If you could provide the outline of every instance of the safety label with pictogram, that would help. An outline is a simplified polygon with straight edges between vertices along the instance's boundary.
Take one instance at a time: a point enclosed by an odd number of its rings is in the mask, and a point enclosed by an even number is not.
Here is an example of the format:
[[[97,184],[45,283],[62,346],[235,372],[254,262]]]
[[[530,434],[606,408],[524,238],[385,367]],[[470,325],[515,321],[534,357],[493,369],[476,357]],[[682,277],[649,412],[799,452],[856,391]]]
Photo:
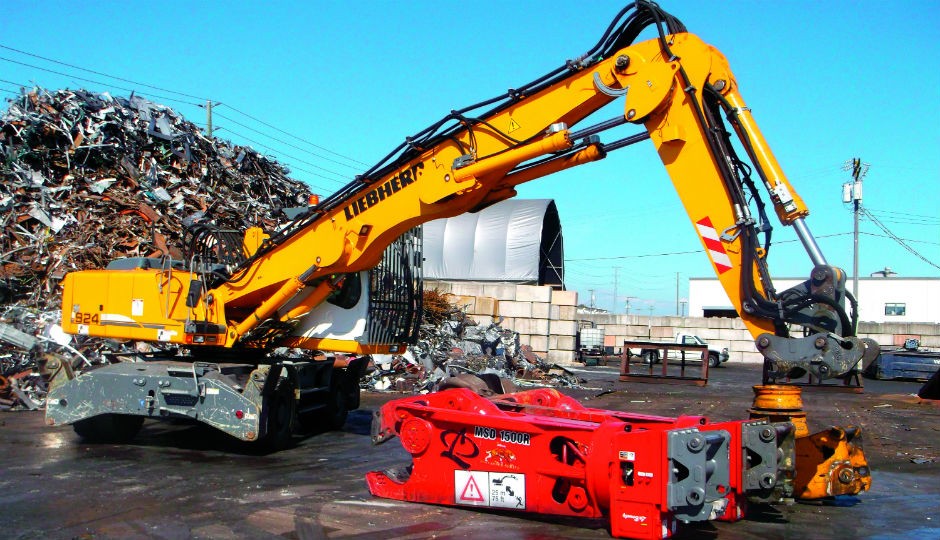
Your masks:
[[[475,471],[454,470],[455,504],[525,510],[526,506],[525,487],[525,475],[517,473],[503,473]]]

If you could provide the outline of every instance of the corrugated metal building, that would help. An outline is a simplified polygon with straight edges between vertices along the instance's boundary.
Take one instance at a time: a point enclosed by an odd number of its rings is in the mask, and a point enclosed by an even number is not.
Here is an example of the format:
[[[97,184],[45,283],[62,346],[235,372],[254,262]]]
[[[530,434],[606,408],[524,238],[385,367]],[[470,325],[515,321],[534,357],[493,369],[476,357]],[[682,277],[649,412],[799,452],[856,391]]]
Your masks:
[[[524,200],[520,199],[508,199],[475,213],[467,213],[451,218],[436,220],[424,224],[424,279],[432,281],[502,282],[552,286],[564,289],[564,260],[563,239],[560,221],[555,203],[549,199]]]
[[[895,323],[915,322],[940,323],[940,278],[918,277],[860,277],[858,285],[859,321],[864,322]],[[689,278],[689,316],[736,316],[730,300],[719,282],[716,278]],[[781,291],[804,281],[806,279],[786,278],[774,279],[775,286]],[[845,287],[851,292],[852,284],[851,278]]]

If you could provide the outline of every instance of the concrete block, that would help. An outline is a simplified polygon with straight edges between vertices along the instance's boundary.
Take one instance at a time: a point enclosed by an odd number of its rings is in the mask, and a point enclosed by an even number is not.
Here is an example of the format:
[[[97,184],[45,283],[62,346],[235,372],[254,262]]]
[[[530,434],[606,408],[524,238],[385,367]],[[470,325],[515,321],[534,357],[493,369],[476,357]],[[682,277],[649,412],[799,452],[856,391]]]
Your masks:
[[[577,306],[577,291],[566,291],[552,290],[550,302],[555,305],[564,306]]]
[[[538,319],[551,319],[551,304],[544,302],[533,302],[532,307],[532,317]]]
[[[737,363],[752,364],[763,364],[763,357],[758,353],[737,352],[733,351],[729,353],[729,358],[728,363],[731,364]]]
[[[449,302],[468,314],[476,314],[477,297],[471,296],[457,295],[452,293],[448,293],[444,296]]]
[[[903,346],[908,339],[915,339],[919,341],[923,344],[922,336],[918,334],[893,334],[893,345],[897,347]]]
[[[455,295],[470,296],[476,297],[481,296],[486,296],[483,292],[483,285],[478,283],[464,282],[455,282],[452,283],[450,292]]]
[[[649,328],[645,325],[635,325],[631,324],[626,326],[625,335],[630,339],[639,339],[637,338],[648,339],[649,337]]]
[[[516,319],[512,318],[502,317],[495,318],[499,321],[502,328],[515,331]]]
[[[498,302],[495,298],[482,296],[476,298],[476,305],[474,313],[480,315],[486,315],[493,316],[498,313]]]
[[[627,336],[627,326],[622,324],[615,324],[613,325],[605,325],[604,327],[605,335],[620,336]]]
[[[705,328],[709,326],[708,322],[710,319],[702,317],[681,317],[682,326],[689,328]]]
[[[522,334],[540,335],[547,336],[549,333],[549,320],[545,319],[518,318],[514,325],[514,330]]]
[[[486,315],[469,314],[468,317],[474,321],[479,325],[486,326],[490,324],[494,321],[493,317]]]
[[[909,333],[913,334],[928,335],[937,335],[940,330],[940,325],[936,324],[924,323],[914,323],[910,325],[910,329]]]
[[[578,319],[583,320],[589,320],[595,322],[598,326],[614,324],[620,323],[618,314],[579,314]]]
[[[755,364],[763,364],[763,356],[756,352],[752,352],[750,353],[743,353],[742,358],[742,362],[746,363]]]
[[[567,336],[551,335],[549,338],[549,349],[553,349],[569,351],[575,351],[575,338],[572,336]]]
[[[730,352],[753,352],[758,354],[753,340],[749,341],[734,341],[730,342],[727,346]]]
[[[515,293],[515,300],[518,301],[541,302],[550,303],[552,296],[552,288],[549,286],[517,285]]]
[[[523,318],[532,318],[532,302],[527,302],[505,301],[501,300],[498,306],[499,314],[504,317]]]
[[[575,363],[575,354],[573,351],[563,350],[549,350],[547,354],[547,362],[563,365],[571,365]]]
[[[730,341],[749,341],[753,342],[753,338],[750,333],[750,332],[745,329],[720,329],[719,334],[719,339]]]
[[[529,335],[520,333],[520,343],[524,345],[529,345],[536,354],[543,355],[549,350],[548,343],[549,345],[549,340],[548,336],[540,335]]]
[[[878,323],[870,322],[859,322],[857,328],[857,332],[859,335],[864,334],[877,334],[882,333],[882,324]]]
[[[575,306],[559,305],[558,308],[558,316],[553,318],[571,321],[577,320],[577,310]]]
[[[673,341],[674,339],[675,330],[673,327],[665,326],[656,326],[654,317],[654,325],[651,330],[652,340],[657,341]]]
[[[450,293],[452,290],[452,283],[444,281],[433,281],[423,280],[423,286],[424,290],[435,290],[443,294]]]
[[[511,301],[515,300],[516,285],[511,284],[484,284],[481,295],[486,296],[493,297],[500,301],[505,301],[503,300]]]
[[[940,336],[935,335],[929,336],[923,335],[920,341],[920,345],[923,347],[937,348],[940,347]]]
[[[710,324],[715,324],[718,328],[727,329],[744,329],[745,327],[741,319],[737,318],[710,318],[716,322]]]
[[[556,305],[549,304],[549,319],[555,320],[560,319],[561,307]]]
[[[700,337],[707,342],[711,343],[713,341],[720,339],[720,330],[716,328],[695,327],[690,329],[682,330],[684,332],[699,336]]]
[[[552,321],[551,328],[551,334],[554,335],[575,336],[577,332],[578,328],[577,322],[573,321]]]

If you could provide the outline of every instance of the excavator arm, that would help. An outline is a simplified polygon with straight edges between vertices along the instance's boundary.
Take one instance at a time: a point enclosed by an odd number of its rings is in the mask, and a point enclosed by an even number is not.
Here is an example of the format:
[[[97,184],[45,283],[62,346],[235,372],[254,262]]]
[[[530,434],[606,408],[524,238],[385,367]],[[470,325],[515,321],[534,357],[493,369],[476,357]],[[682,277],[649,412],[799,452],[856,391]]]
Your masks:
[[[320,341],[255,332],[259,326],[296,320],[320,305],[341,284],[342,276],[375,267],[387,247],[409,229],[427,221],[475,211],[515,195],[519,184],[602,158],[627,145],[650,139],[660,156],[722,284],[767,361],[765,372],[776,378],[809,372],[823,379],[846,375],[860,360],[867,344],[854,337],[854,319],[845,313],[844,272],[827,264],[804,221],[809,212],[786,178],[752,118],[725,58],[652,3],[641,1],[623,10],[592,51],[531,83],[501,96],[452,113],[406,141],[377,165],[293,222],[289,227],[260,240],[256,232],[239,258],[211,279],[199,279],[167,268],[73,273],[66,278],[65,327],[71,332],[215,347],[289,345],[320,349]],[[788,291],[775,291],[766,263],[771,227],[762,203],[762,191],[769,199],[780,222],[794,227],[814,266],[808,282]],[[588,116],[614,101],[623,102],[623,112],[611,119],[575,130]],[[626,123],[644,127],[644,132],[604,143],[599,136]],[[809,328],[808,337],[789,337],[790,322]],[[651,26],[660,34],[651,40],[634,43],[641,31]],[[743,148],[750,165],[737,155],[736,147]]]

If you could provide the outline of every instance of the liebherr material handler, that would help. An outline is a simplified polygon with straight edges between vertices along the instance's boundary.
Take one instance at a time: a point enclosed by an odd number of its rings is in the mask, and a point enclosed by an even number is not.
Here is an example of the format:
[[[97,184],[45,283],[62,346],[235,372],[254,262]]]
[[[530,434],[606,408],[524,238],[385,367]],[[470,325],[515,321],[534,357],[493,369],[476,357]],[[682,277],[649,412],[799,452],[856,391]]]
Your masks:
[[[533,81],[494,98],[456,110],[407,139],[372,168],[279,231],[249,230],[245,233],[204,228],[191,232],[185,260],[139,259],[116,261],[110,269],[73,272],[64,278],[63,327],[71,334],[172,344],[188,354],[179,358],[114,364],[76,376],[64,364],[51,382],[46,421],[55,425],[74,423],[79,433],[132,437],[144,418],[190,417],[247,441],[284,440],[298,411],[318,411],[340,426],[346,410],[358,405],[358,379],[370,354],[400,351],[415,338],[420,308],[420,237],[410,232],[425,221],[476,211],[515,195],[517,185],[599,159],[625,147],[650,140],[659,155],[722,284],[765,359],[764,382],[810,374],[818,380],[840,379],[852,373],[864,356],[877,354],[877,345],[855,336],[854,300],[845,288],[845,272],[828,264],[807,225],[808,210],[787,179],[746,106],[726,58],[653,3],[640,0],[622,11],[593,49]],[[794,228],[811,262],[809,280],[785,291],[774,288],[767,262],[772,227],[764,205],[767,198],[781,223]],[[293,362],[267,354],[280,347],[351,353],[353,360]],[[623,103],[623,113],[584,127],[581,121],[614,100]],[[643,132],[611,140],[601,139],[623,125],[641,126]],[[657,31],[652,40],[635,42],[646,27]],[[791,323],[811,330],[807,335],[790,335]]]

